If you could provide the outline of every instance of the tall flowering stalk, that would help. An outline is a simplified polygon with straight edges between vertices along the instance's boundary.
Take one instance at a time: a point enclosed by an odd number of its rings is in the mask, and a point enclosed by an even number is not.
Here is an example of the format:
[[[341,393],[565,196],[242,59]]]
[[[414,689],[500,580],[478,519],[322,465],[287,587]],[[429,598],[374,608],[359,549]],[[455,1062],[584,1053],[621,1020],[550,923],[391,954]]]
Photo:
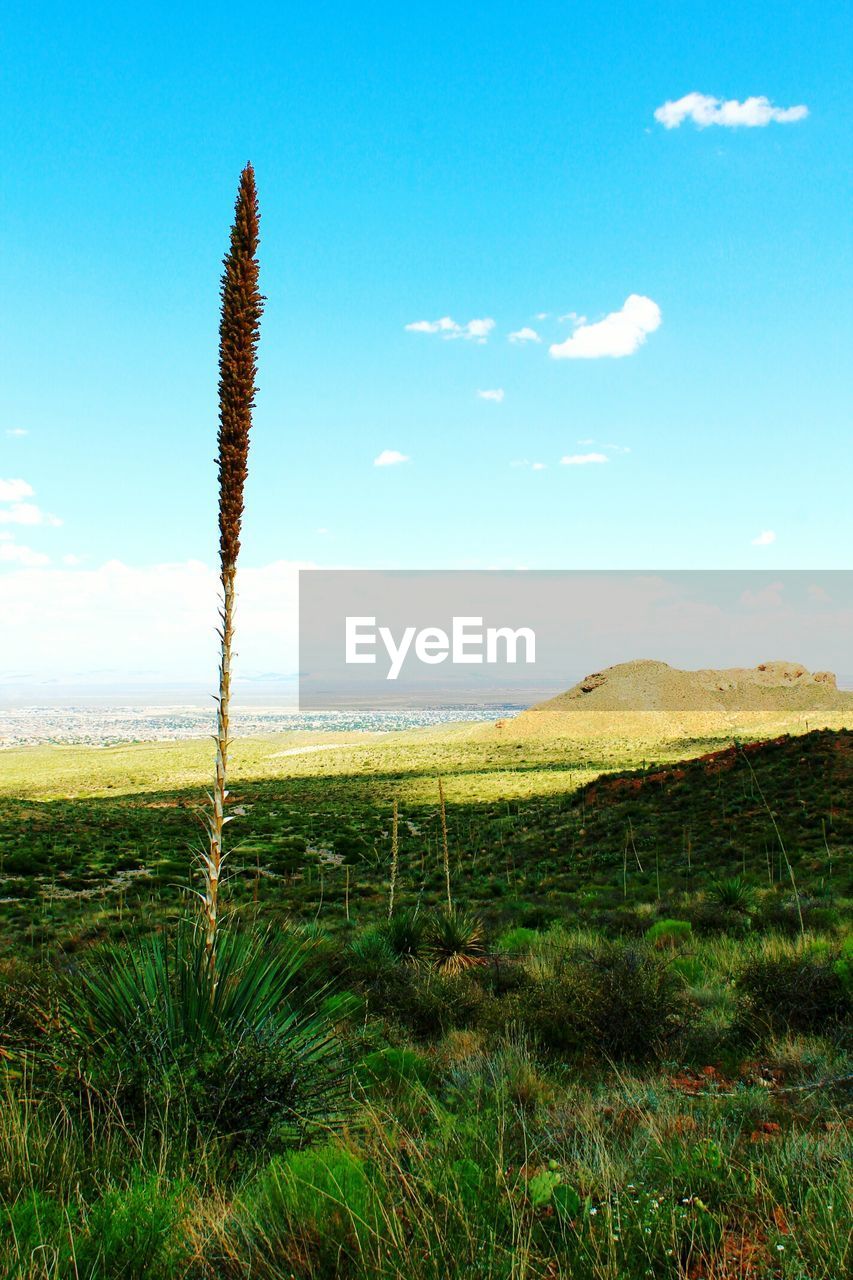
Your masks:
[[[398,836],[399,830],[398,800],[394,798],[392,815],[391,850],[391,871],[388,914],[389,920],[393,917],[395,901],[395,895],[399,861],[399,840]]]
[[[244,485],[248,469],[249,438],[255,394],[256,356],[263,302],[258,286],[259,267],[257,258],[259,213],[253,168],[249,163],[241,174],[232,229],[221,282],[221,308],[219,354],[219,413],[218,454],[221,608],[219,686],[217,699],[216,758],[214,786],[206,819],[208,846],[202,857],[202,897],[207,955],[213,964],[219,909],[219,892],[224,855],[223,844],[229,740],[229,722],[236,567],[239,554]]]
[[[451,890],[450,863],[448,833],[444,787],[442,779],[438,778],[438,785],[442,842],[443,863],[446,887],[447,909],[448,916],[452,913],[453,908]]]

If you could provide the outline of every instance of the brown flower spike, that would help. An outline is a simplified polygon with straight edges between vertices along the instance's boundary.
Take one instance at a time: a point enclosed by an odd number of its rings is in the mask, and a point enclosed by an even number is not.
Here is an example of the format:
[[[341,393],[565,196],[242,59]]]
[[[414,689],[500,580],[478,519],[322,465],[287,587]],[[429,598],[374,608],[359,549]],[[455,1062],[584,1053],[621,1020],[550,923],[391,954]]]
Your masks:
[[[263,300],[258,288],[259,271],[257,258],[259,214],[253,167],[248,163],[241,175],[228,253],[225,258],[220,294],[221,304],[219,363],[219,422],[218,445],[221,608],[219,691],[217,700],[216,767],[210,810],[206,818],[209,840],[207,849],[202,855],[203,890],[202,897],[207,953],[212,966],[214,959],[223,850],[228,749],[235,576],[240,543],[244,485],[248,470],[249,439],[255,394],[256,356]]]
[[[219,363],[219,430],[218,437],[220,560],[223,575],[235,567],[239,551],[244,485],[248,469],[249,438],[255,394],[256,356],[263,302],[258,286],[259,270],[257,257],[259,216],[253,167],[248,163],[241,175],[229,250],[225,258],[220,292],[221,300]]]

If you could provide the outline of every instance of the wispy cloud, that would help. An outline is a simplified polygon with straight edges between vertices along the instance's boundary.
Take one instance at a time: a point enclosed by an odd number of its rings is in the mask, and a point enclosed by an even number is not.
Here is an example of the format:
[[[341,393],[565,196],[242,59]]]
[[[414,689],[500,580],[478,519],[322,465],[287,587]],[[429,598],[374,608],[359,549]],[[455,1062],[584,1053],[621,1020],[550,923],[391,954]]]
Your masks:
[[[0,524],[12,524],[33,526],[40,525],[58,526],[63,523],[58,517],[43,511],[37,505],[26,500],[34,495],[34,488],[26,481],[19,478],[13,479],[0,479],[0,502],[11,504],[0,508]]]
[[[1,541],[0,546],[0,562],[16,564],[28,568],[43,566],[50,563],[50,557],[27,546],[8,541]]]
[[[527,459],[518,459],[513,461],[510,465],[515,468],[528,468],[534,471],[541,471],[547,468],[547,464],[539,461],[531,461]]]
[[[503,388],[477,390],[476,395],[480,399],[497,403],[501,403],[505,397],[505,392]]]
[[[99,566],[27,563],[21,554],[4,552],[2,599],[2,660],[4,667],[58,677],[103,669],[146,672],[143,678],[200,679],[215,661],[216,589],[219,568],[192,562],[131,567],[114,560]],[[316,563],[281,561],[255,568],[245,567],[241,579],[241,672],[297,671],[298,571]]]
[[[657,303],[645,296],[632,294],[626,300],[621,309],[594,323],[578,323],[573,333],[563,342],[549,346],[549,355],[556,359],[592,359],[606,357],[618,358],[632,354],[645,342],[648,335],[658,329],[661,323],[661,310]]]
[[[6,508],[0,508],[0,523],[25,525],[29,526],[46,525],[58,527],[63,523],[60,518],[45,512],[35,504],[23,502],[17,502]]]
[[[752,539],[752,545],[759,546],[767,546],[773,544],[776,540],[777,534],[772,530],[764,530]]]
[[[508,341],[514,344],[540,343],[542,340],[539,334],[532,328],[528,326],[524,326],[518,330],[510,333],[508,336]],[[542,318],[548,318],[543,316]]]
[[[373,465],[377,467],[383,467],[396,465],[409,462],[411,459],[406,455],[396,450],[391,450],[385,449],[373,460]]]
[[[33,496],[34,492],[32,486],[22,479],[0,479],[0,502],[13,502]]]
[[[710,95],[692,92],[677,100],[668,101],[654,111],[655,119],[667,129],[678,128],[686,120],[690,119],[700,128],[716,125],[726,127],[763,127],[773,122],[782,124],[800,121],[808,116],[808,108],[803,104],[785,108],[775,107],[766,96],[753,96],[742,101],[734,100],[723,100]]]
[[[462,339],[484,344],[495,325],[495,321],[490,318],[473,319],[465,324],[459,324],[450,317],[444,317],[436,321],[421,320],[405,325],[405,330],[411,332],[440,335],[443,339]]]
[[[606,454],[598,452],[591,452],[582,454],[565,455],[560,459],[561,465],[574,466],[579,466],[593,464],[603,464],[609,462],[609,458]]]
[[[21,428],[7,428],[5,434],[10,437],[23,437],[29,434],[27,429]]]
[[[613,442],[602,443],[593,438],[582,438],[577,440],[577,444],[583,446],[593,446],[597,445],[602,449],[613,454],[627,454],[631,452],[631,448],[627,446],[622,446]]]

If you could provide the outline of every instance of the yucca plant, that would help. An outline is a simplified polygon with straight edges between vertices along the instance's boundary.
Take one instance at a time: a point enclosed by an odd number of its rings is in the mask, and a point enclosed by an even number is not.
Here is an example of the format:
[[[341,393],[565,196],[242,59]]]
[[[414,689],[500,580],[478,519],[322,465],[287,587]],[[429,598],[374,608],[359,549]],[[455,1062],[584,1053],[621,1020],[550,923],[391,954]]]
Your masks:
[[[400,959],[387,940],[382,931],[373,927],[354,939],[348,948],[347,967],[349,974],[366,982],[373,982],[384,979],[396,969]]]
[[[381,933],[391,950],[398,959],[413,964],[419,961],[423,948],[425,925],[425,917],[410,909],[398,913],[382,925]]]
[[[215,778],[206,821],[209,842],[201,857],[203,885],[201,895],[208,963],[212,971],[219,911],[219,893],[223,861],[223,829],[228,820],[225,816],[236,568],[239,551],[244,485],[248,469],[249,438],[255,394],[256,356],[263,302],[258,286],[259,267],[257,258],[259,215],[253,167],[248,163],[241,174],[229,247],[222,276],[219,357],[219,421],[218,444],[220,574],[222,592],[219,681],[217,706]]]
[[[448,976],[453,976],[465,970],[485,962],[487,950],[482,923],[475,916],[458,908],[452,908],[448,912],[436,913],[431,919],[425,932],[424,953],[435,969]]]
[[[161,935],[97,953],[82,966],[66,994],[63,1013],[71,1034],[69,1048],[82,1080],[99,1094],[103,1089],[124,1091],[130,1106],[160,1101],[178,1086],[199,1118],[230,1132],[264,1123],[264,1113],[301,1130],[332,1119],[345,1097],[344,1053],[335,1022],[348,1011],[347,1000],[316,984],[309,973],[312,942],[267,931],[251,934],[220,928],[211,966],[204,931],[185,922]]]
[[[722,907],[748,915],[753,910],[755,903],[755,894],[753,888],[739,876],[734,876],[715,883],[712,887],[712,894],[715,901]]]

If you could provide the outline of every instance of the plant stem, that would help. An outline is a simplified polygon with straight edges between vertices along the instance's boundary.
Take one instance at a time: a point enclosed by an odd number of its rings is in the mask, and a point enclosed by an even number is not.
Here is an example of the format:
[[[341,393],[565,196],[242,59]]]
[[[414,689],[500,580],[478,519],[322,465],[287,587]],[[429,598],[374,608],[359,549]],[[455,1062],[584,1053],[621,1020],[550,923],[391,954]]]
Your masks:
[[[209,846],[205,864],[204,889],[205,943],[209,960],[212,965],[219,914],[219,892],[223,859],[223,831],[225,823],[224,807],[227,796],[227,768],[229,741],[229,730],[235,567],[231,566],[223,571],[221,581],[223,594],[219,681],[219,691],[217,699],[216,760],[211,812],[208,823],[209,835]]]
[[[443,782],[440,777],[438,782],[442,839],[443,859],[446,887],[447,911],[448,915],[452,914],[452,902],[448,835],[445,799]]]
[[[398,841],[398,802],[396,798],[393,802],[391,848],[391,871],[388,916],[389,920],[393,916],[399,852]]]

